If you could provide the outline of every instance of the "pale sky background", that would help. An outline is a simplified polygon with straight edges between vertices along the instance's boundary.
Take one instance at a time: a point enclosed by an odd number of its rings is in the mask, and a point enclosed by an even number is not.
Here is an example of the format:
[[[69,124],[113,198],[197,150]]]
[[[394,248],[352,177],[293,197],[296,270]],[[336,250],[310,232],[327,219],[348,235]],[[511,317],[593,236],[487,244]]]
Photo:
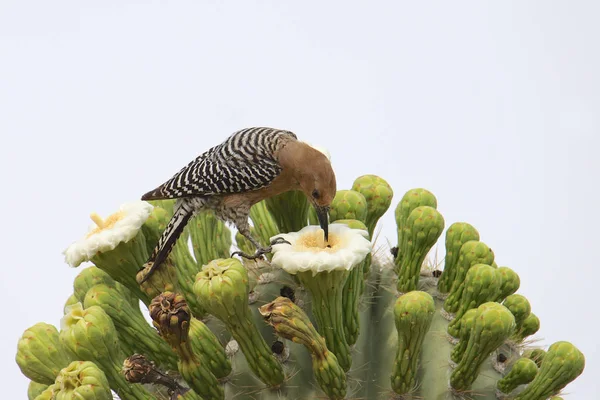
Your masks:
[[[498,263],[515,269],[521,276],[521,293],[528,297],[543,326],[537,336],[545,346],[559,340],[570,340],[587,355],[585,374],[567,388],[567,399],[598,399],[599,263],[597,258],[600,195],[598,150],[600,143],[600,3],[591,1],[413,2],[167,1],[0,1],[0,169],[2,189],[0,208],[3,213],[1,285],[5,298],[1,345],[2,399],[25,399],[27,383],[14,362],[17,341],[24,329],[40,321],[59,325],[63,303],[72,292],[72,280],[81,269],[72,269],[63,262],[62,250],[85,233],[92,210],[105,216],[163,182],[199,154],[245,126],[269,126],[292,130],[302,139],[326,147],[331,151],[340,189],[348,188],[357,176],[370,173],[385,177],[395,189],[394,208],[406,189],[424,186],[435,193],[447,226],[459,220],[472,223],[495,252]],[[383,220],[383,233],[395,245],[395,223],[391,209]]]

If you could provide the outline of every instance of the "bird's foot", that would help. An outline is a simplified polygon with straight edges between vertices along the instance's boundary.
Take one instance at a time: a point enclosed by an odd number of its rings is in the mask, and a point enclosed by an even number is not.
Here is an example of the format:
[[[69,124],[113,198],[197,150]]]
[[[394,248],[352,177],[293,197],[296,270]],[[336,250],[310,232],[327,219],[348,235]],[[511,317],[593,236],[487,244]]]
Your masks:
[[[291,243],[290,242],[286,240],[281,237],[276,237],[278,238],[273,239],[270,244],[272,246],[279,244],[286,244],[291,245]]]
[[[272,252],[272,246],[279,244],[292,244],[284,239],[280,237],[277,238],[273,239],[268,247],[262,248],[257,249],[254,255],[249,255],[241,251],[232,252],[231,257],[238,255],[241,257],[248,259],[253,260],[260,258],[265,254]]]

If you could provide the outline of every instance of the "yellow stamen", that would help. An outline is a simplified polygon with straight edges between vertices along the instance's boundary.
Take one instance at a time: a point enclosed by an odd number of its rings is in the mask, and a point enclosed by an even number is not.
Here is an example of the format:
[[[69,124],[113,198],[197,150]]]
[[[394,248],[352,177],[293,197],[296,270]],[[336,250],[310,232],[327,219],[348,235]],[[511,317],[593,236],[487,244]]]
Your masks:
[[[105,223],[104,221],[97,213],[93,212],[94,213],[91,213],[90,217],[95,224],[96,224],[98,228],[102,229],[105,227]]]
[[[94,222],[98,226],[88,233],[87,237],[91,236],[102,231],[103,230],[112,228],[123,216],[123,212],[120,211],[111,215],[107,219],[102,219],[97,213],[93,213],[89,216]]]
[[[296,243],[295,247],[299,250],[318,252],[336,252],[338,248],[341,244],[339,238],[334,234],[330,233],[328,242],[325,242],[324,237],[324,232],[321,228],[319,230],[308,233],[301,236]]]

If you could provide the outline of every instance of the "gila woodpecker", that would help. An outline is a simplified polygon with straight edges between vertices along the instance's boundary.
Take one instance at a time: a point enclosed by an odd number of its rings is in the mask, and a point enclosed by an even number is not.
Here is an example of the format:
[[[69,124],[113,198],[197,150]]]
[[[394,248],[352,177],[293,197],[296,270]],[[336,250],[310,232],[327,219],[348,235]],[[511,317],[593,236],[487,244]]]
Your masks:
[[[140,283],[148,279],[153,271],[165,261],[190,218],[196,213],[203,210],[212,210],[219,219],[233,223],[237,228],[258,250],[253,256],[239,252],[235,253],[247,258],[256,258],[271,251],[271,246],[279,242],[277,238],[269,247],[262,247],[259,241],[251,235],[248,219],[250,208],[261,200],[292,190],[302,190],[315,208],[326,241],[328,237],[328,210],[336,192],[336,178],[329,159],[321,152],[301,141],[292,132],[264,127],[254,127],[238,131],[221,144],[210,149],[191,162],[166,182],[142,196],[142,200],[177,199],[173,215],[146,265],[152,263],[148,272]]]

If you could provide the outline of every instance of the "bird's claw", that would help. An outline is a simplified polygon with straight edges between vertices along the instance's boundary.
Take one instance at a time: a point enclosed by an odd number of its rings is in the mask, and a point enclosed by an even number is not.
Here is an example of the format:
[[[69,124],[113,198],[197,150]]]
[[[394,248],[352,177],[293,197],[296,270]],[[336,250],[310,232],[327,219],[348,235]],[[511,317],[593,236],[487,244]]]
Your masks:
[[[271,241],[270,246],[263,248],[259,248],[253,255],[249,255],[241,251],[232,252],[231,257],[238,255],[241,257],[252,260],[254,260],[262,257],[264,254],[272,252],[272,246],[279,244],[291,244],[290,242],[280,237],[277,237]]]
[[[278,237],[274,239],[270,242],[271,247],[272,246],[279,244],[286,244],[291,245],[291,243],[283,238],[282,237]]]
[[[241,251],[232,252],[231,257],[234,257],[235,255],[239,255],[240,257],[248,259],[253,260],[260,258],[265,254],[271,252],[272,248],[269,246],[270,247],[258,249],[254,255],[249,255]]]

